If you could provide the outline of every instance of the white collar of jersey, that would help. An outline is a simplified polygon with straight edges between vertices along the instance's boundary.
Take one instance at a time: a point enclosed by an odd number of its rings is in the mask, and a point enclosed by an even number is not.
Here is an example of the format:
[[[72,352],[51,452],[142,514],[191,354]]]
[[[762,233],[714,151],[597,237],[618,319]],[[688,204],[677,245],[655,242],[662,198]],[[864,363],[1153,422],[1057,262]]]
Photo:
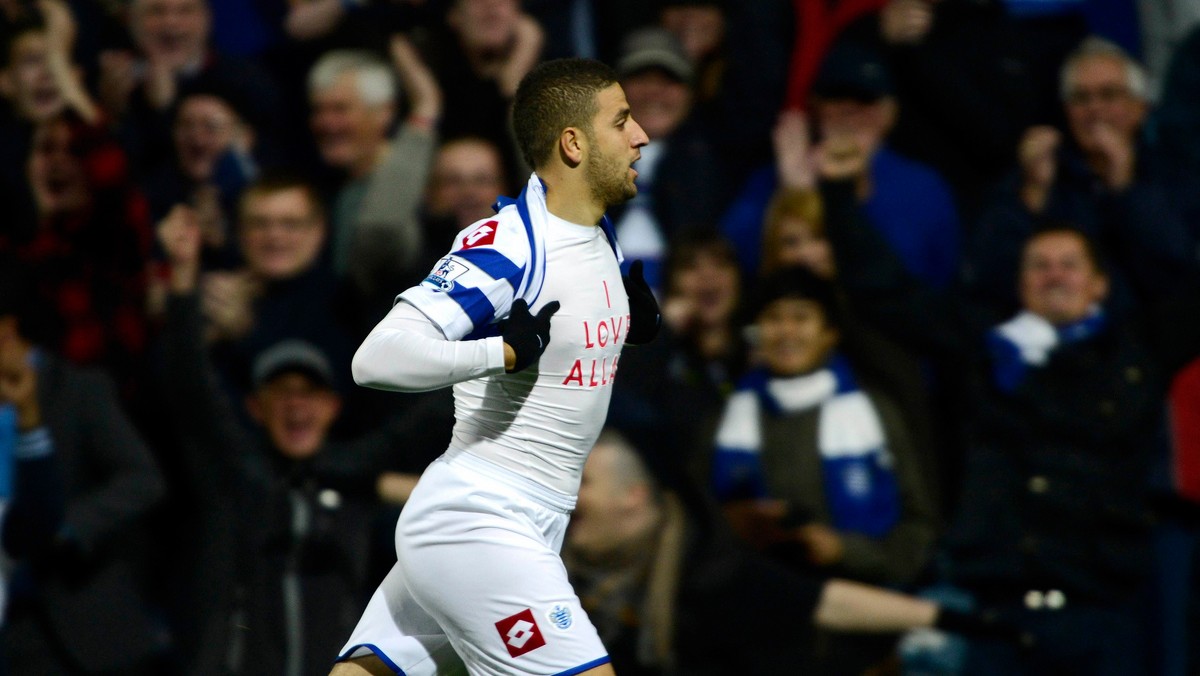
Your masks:
[[[498,212],[507,207],[515,206],[523,222],[529,238],[532,264],[526,270],[518,296],[523,297],[532,305],[540,293],[544,279],[545,265],[544,245],[549,212],[546,203],[546,193],[547,187],[542,179],[532,172],[525,188],[515,200],[501,196],[492,207]],[[624,262],[624,256],[618,243],[614,226],[606,213],[601,219],[599,225],[604,230],[619,265]]]

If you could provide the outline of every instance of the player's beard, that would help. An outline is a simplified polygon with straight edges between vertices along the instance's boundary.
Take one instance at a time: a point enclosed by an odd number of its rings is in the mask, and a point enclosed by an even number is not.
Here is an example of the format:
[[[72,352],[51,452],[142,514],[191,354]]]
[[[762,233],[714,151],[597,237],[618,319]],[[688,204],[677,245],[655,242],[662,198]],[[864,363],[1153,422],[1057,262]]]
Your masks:
[[[595,153],[588,155],[585,166],[585,172],[593,199],[607,208],[624,202],[636,196],[637,189],[629,178],[629,163],[627,159]]]

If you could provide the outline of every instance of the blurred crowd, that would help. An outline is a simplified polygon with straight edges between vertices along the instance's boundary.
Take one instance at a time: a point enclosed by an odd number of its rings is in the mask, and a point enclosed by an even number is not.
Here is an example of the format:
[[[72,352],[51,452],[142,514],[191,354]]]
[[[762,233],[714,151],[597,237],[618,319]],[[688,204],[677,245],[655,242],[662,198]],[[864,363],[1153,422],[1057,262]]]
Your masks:
[[[522,76],[541,60],[579,55],[611,64],[650,143],[640,150],[637,197],[610,213],[628,264],[640,259],[664,312],[660,338],[579,379],[615,388],[606,431],[588,463],[563,555],[577,591],[622,676],[914,674],[1200,675],[1200,0],[0,0],[0,605],[0,674],[326,674],[375,585],[394,562],[393,524],[423,468],[447,446],[455,412],[450,391],[406,395],[356,387],[348,369],[355,348],[404,288],[421,281],[500,195],[516,195],[531,171],[515,149],[508,106]],[[984,611],[1024,629],[1023,642],[924,630],[899,634],[837,631],[806,615],[805,583],[837,577],[887,587],[969,612]]]

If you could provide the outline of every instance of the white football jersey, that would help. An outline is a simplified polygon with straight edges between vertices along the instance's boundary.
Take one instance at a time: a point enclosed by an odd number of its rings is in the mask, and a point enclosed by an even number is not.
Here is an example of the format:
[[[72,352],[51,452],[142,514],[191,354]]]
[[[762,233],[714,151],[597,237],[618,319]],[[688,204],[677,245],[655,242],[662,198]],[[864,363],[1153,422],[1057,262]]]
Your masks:
[[[400,297],[425,313],[451,341],[499,335],[498,321],[508,316],[514,298],[526,297],[533,315],[552,300],[562,305],[551,321],[550,344],[538,362],[524,371],[469,380],[455,385],[456,419],[451,448],[476,455],[564,496],[573,505],[584,462],[606,419],[613,384],[630,319],[615,243],[611,243],[604,227],[573,224],[545,212],[534,215],[539,227],[527,228],[516,206],[507,206],[493,218],[477,222],[457,236],[454,250],[439,262],[424,282],[405,291]]]

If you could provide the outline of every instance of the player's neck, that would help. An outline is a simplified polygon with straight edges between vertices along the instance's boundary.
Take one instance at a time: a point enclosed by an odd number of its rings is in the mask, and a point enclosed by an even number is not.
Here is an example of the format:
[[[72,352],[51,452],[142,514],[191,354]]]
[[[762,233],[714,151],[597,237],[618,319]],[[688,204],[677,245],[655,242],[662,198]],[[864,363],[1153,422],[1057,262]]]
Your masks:
[[[556,172],[551,171],[546,174],[538,173],[547,186],[547,209],[553,215],[569,222],[584,225],[597,225],[605,212],[605,207],[596,201],[587,184],[582,181],[582,177],[574,174],[562,175]]]

